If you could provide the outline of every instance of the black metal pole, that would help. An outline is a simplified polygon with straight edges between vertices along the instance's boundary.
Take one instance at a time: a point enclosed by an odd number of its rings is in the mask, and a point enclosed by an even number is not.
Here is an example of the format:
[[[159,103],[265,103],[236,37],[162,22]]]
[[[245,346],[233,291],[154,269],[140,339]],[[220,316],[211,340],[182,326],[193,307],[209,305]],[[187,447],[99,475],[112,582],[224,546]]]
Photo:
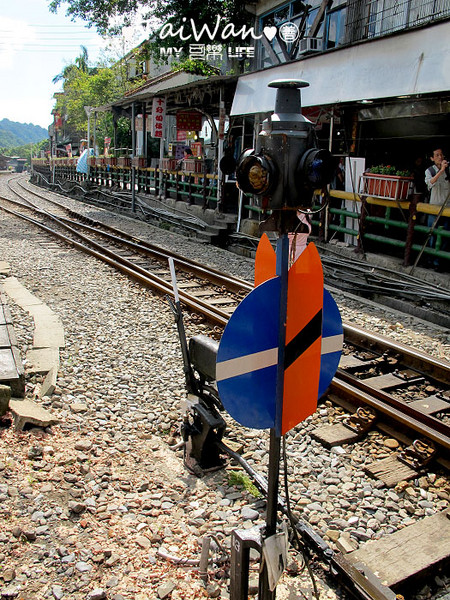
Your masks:
[[[284,387],[284,362],[286,330],[287,302],[289,255],[289,243],[287,234],[282,234],[277,242],[277,259],[276,272],[281,280],[280,292],[278,354],[277,373],[276,402],[275,426],[270,432],[267,502],[266,513],[266,528],[263,538],[267,539],[276,533],[277,525],[278,495],[280,459],[281,448],[282,414]],[[264,562],[259,582],[259,600],[275,600],[276,590],[271,591],[269,586],[267,566]]]
[[[136,115],[135,106],[135,102],[132,103],[132,138],[131,171],[131,208],[134,213],[136,209],[135,204],[136,200],[135,185],[135,170],[134,161],[136,150],[136,138],[135,119]]]

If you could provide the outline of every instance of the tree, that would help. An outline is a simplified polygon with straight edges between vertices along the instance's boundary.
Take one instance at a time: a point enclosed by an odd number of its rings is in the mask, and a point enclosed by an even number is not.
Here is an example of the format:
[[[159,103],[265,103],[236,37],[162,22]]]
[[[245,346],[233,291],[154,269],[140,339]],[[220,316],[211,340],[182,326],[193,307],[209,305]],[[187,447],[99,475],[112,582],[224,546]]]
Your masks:
[[[86,48],[82,47],[82,53],[57,76],[52,81],[62,81],[63,92],[56,94],[56,103],[53,112],[60,115],[63,126],[63,132],[58,137],[62,140],[77,137],[81,138],[86,136],[88,118],[85,110],[86,106],[98,107],[107,104],[122,97],[127,90],[139,85],[144,81],[136,78],[132,83],[128,82],[124,73],[124,65],[122,60],[111,66],[100,64],[94,67],[90,67]],[[108,112],[98,114],[96,123],[99,141],[106,136],[111,138],[113,131],[112,115]]]
[[[84,45],[80,45],[82,51],[80,56],[76,58],[74,62],[64,67],[63,71],[54,77],[52,80],[53,83],[56,83],[70,79],[71,73],[77,70],[86,73],[92,72],[89,67],[89,63],[88,50]]]
[[[68,5],[66,14],[73,18],[80,18],[88,22],[90,26],[95,26],[100,34],[117,33],[130,24],[137,15],[150,25],[151,31],[148,48],[153,56],[159,58],[159,48],[174,46],[182,49],[181,55],[185,60],[188,56],[190,44],[223,43],[222,33],[225,26],[232,24],[237,32],[244,26],[250,28],[252,24],[252,16],[245,10],[245,3],[238,0],[78,0],[50,0],[50,10],[54,12],[63,4]],[[161,37],[170,30],[175,33],[182,30],[182,35]],[[252,44],[252,37],[246,36],[244,43]],[[239,39],[239,45],[243,46],[243,40]],[[194,36],[194,27],[198,35]]]

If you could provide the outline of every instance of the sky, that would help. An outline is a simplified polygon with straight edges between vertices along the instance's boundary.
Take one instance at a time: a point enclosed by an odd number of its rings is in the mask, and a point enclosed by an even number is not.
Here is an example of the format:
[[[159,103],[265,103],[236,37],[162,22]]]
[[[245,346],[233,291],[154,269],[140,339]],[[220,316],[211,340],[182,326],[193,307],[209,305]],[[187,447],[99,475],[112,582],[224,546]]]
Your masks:
[[[4,118],[23,123],[31,123],[46,128],[53,120],[51,113],[54,103],[53,94],[61,90],[61,83],[53,84],[52,79],[57,75],[81,53],[80,45],[87,46],[90,64],[100,60],[107,44],[96,32],[94,28],[87,28],[83,21],[72,22],[70,18],[65,16],[65,6],[60,7],[57,14],[50,13],[47,0],[0,0],[0,120]],[[127,51],[142,40],[137,38],[138,33],[130,31],[127,35]],[[117,59],[122,52],[118,50],[118,42],[114,50]]]

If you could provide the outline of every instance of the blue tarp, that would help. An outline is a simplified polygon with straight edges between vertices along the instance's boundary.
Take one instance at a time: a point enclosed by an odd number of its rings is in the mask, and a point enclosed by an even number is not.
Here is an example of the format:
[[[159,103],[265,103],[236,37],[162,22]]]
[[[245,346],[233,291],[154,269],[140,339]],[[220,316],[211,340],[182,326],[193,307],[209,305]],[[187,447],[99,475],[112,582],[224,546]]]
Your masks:
[[[77,162],[76,172],[83,173],[87,174],[88,170],[87,157],[88,159],[88,149],[85,149],[79,158]],[[93,156],[94,152],[92,148],[90,148],[89,151],[89,156]]]

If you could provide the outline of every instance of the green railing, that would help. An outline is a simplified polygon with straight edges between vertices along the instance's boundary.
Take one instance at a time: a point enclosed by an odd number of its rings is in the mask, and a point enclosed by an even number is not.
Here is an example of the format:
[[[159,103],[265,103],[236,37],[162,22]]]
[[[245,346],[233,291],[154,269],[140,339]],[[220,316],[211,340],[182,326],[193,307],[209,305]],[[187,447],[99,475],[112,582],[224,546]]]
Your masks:
[[[420,251],[425,257],[442,259],[450,261],[450,239],[450,231],[444,228],[443,223],[450,218],[450,208],[444,208],[433,231],[427,224],[429,214],[438,217],[441,207],[420,202],[421,195],[414,195],[407,201],[375,198],[331,189],[329,207],[314,217],[312,221],[314,233],[321,239],[327,242],[334,238],[348,243],[362,250],[369,250],[374,252],[391,253],[402,256],[405,265],[410,264]],[[320,209],[320,203],[316,203],[314,209]]]
[[[182,171],[161,170],[153,167],[135,167],[135,191],[160,196],[203,206],[205,208],[216,208],[218,200],[218,176],[210,174]],[[34,171],[45,173],[56,180],[61,179],[80,182],[88,179],[99,186],[115,190],[132,191],[132,167],[106,164],[106,160],[90,159],[89,176],[76,172],[76,159],[54,159],[50,160],[33,160]]]
[[[427,224],[429,214],[437,217],[441,207],[421,202],[421,195],[411,195],[408,200],[385,199],[339,191],[331,190],[329,207],[313,216],[313,232],[321,240],[328,242],[335,238],[361,250],[401,256],[405,265],[411,264],[421,252],[428,259],[438,258],[450,262],[450,232],[443,227],[443,221],[450,219],[450,208],[444,209],[433,232]],[[135,186],[136,191],[216,209],[218,176],[200,173],[154,169],[150,167],[135,167]],[[90,165],[89,180],[107,188],[122,190],[131,190],[131,166]],[[33,160],[34,169],[59,179],[78,181],[86,179],[86,175],[77,174],[74,159]],[[262,209],[246,197],[242,217],[260,221]],[[324,202],[320,195],[315,196],[316,200],[314,208],[319,209]]]

